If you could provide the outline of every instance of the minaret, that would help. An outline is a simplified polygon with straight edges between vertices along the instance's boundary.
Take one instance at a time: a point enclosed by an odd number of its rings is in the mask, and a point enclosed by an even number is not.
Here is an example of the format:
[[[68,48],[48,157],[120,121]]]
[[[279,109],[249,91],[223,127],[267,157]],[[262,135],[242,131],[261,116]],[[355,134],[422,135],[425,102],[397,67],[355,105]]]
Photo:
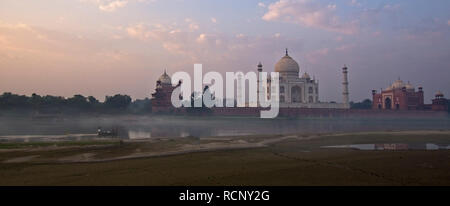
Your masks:
[[[345,64],[343,68],[342,67],[343,77],[343,102],[348,109],[349,107],[349,95],[348,84],[349,86],[348,77],[348,69]]]
[[[262,65],[260,61],[259,64],[257,66],[257,106],[260,107],[260,101],[259,99],[260,93],[264,91],[261,80],[263,81],[265,81],[261,79],[261,74],[263,65]]]

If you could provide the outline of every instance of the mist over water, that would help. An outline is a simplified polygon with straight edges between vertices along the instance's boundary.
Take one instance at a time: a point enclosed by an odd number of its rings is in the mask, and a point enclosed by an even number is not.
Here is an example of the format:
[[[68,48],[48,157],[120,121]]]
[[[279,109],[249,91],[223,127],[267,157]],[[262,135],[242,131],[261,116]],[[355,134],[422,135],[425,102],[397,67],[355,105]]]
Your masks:
[[[404,119],[396,119],[392,118],[386,119],[350,118],[316,118],[286,119],[282,118],[272,119],[265,119],[246,117],[194,117],[172,116],[99,116],[97,117],[65,117],[38,119],[27,117],[0,117],[0,141],[16,141],[20,142],[27,141],[86,140],[97,138],[96,132],[99,126],[105,130],[118,129],[119,138],[128,139],[166,138],[189,137],[214,137],[229,136],[252,135],[300,134],[368,131],[405,130],[450,130],[450,118]]]

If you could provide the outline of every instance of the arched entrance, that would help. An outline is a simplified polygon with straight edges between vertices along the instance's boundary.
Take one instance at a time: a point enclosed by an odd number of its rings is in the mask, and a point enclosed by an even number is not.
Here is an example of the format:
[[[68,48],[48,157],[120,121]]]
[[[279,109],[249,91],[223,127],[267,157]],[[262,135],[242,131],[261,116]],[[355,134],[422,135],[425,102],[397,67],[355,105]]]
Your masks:
[[[299,86],[295,86],[291,88],[291,99],[293,103],[300,103],[301,101],[301,88]]]
[[[385,109],[391,109],[392,107],[392,101],[388,96],[385,100]]]

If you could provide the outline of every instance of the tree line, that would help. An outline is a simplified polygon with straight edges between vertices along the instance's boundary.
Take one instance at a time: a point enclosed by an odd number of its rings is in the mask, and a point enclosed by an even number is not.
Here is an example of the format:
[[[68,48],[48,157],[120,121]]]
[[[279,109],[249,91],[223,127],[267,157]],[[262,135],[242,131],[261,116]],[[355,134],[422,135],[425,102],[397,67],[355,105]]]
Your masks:
[[[371,109],[372,107],[372,101],[370,99],[366,99],[361,102],[350,102],[350,108],[353,109]]]
[[[78,94],[68,98],[57,96],[48,95],[42,96],[37,94],[33,94],[30,96],[14,94],[9,92],[4,92],[0,97],[0,111],[4,110],[20,112],[35,112],[56,114],[57,113],[121,113],[146,114],[151,112],[151,100],[147,98],[143,99],[137,99],[132,101],[131,97],[127,95],[117,94],[113,96],[106,96],[105,101],[101,102],[93,96],[85,96]],[[360,102],[350,102],[351,109],[372,109],[372,102],[370,99],[366,99]],[[192,108],[188,108],[190,113],[210,113],[209,108],[194,108],[193,105],[197,96],[193,93],[191,96],[191,100]]]
[[[85,96],[78,94],[68,98],[57,96],[48,95],[42,96],[37,94],[33,94],[30,96],[14,94],[9,92],[4,92],[0,97],[0,110],[17,111],[25,112],[30,111],[44,113],[147,113],[151,112],[151,100],[147,98],[145,99],[139,99],[132,101],[131,97],[127,95],[117,94],[113,96],[106,96],[105,101],[101,102],[93,96]]]

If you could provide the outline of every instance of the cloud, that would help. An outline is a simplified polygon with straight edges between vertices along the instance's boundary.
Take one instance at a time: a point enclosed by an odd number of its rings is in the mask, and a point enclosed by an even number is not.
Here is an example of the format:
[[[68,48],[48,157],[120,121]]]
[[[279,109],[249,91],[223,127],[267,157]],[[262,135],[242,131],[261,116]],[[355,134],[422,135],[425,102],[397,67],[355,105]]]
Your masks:
[[[397,21],[399,16],[399,12],[401,8],[402,7],[398,4],[382,4],[375,7],[370,7],[372,8],[366,7],[361,7],[362,11],[359,11],[359,14],[355,15],[355,18],[359,19],[361,27],[364,26],[370,28],[372,28],[381,24],[391,24],[391,25]]]
[[[112,1],[105,4],[100,4],[99,7],[100,10],[108,12],[112,12],[119,8],[121,8],[125,6],[128,2],[129,1],[121,0],[114,0],[116,1]]]
[[[24,62],[15,62],[11,60],[0,61],[0,63],[12,63],[20,65],[21,64],[33,63],[44,64],[65,64],[69,63],[76,64],[81,58],[83,62],[92,61],[91,63],[100,61],[96,57],[109,55],[105,50],[108,44],[101,40],[94,40],[75,34],[69,34],[41,28],[22,23],[11,24],[0,22],[0,33],[2,34],[0,37],[0,57],[3,54],[9,54],[6,56],[13,57],[17,60],[21,59]],[[124,53],[115,51],[109,56],[114,58],[109,59],[105,58],[104,60],[124,60],[125,56],[118,57]]]
[[[351,0],[350,3],[351,6],[355,6],[358,7],[362,5],[361,3],[356,0]]]
[[[373,32],[372,35],[372,36],[376,37],[378,37],[383,33],[381,31],[375,31],[377,32]]]
[[[335,47],[335,51],[341,52],[346,51],[348,51],[356,47],[356,45],[354,44],[344,44],[346,45],[342,45],[336,48]]]
[[[263,2],[259,2],[258,5],[260,7],[265,8],[266,6]]]
[[[107,12],[113,12],[121,8],[125,7],[128,3],[132,2],[143,3],[152,3],[157,1],[155,0],[80,0],[81,2],[85,2],[93,4],[97,6],[100,11]]]
[[[330,4],[324,5],[312,0],[280,0],[277,2],[273,3],[268,6],[268,11],[263,15],[262,19],[266,21],[278,21],[298,24],[306,27],[317,28],[340,33],[349,34],[357,33],[359,30],[358,20],[344,21],[336,14],[337,6],[334,4]]]
[[[311,63],[316,63],[320,61],[323,57],[328,55],[330,51],[330,49],[328,48],[322,48],[308,53],[307,55],[306,53],[306,60],[307,60]]]
[[[316,64],[324,61],[324,58],[330,55],[336,55],[337,53],[350,52],[356,48],[356,44],[352,43],[348,43],[350,44],[343,44],[334,48],[328,48],[328,47],[315,50],[312,51],[307,53],[306,56],[306,60],[309,62],[307,63]]]
[[[126,33],[130,38],[144,41],[150,43],[158,43],[167,51],[175,55],[181,55],[182,57],[186,57],[191,60],[195,60],[200,59],[205,56],[210,52],[220,50],[216,47],[226,47],[222,44],[225,40],[217,34],[204,33],[198,32],[199,26],[190,19],[188,18],[184,20],[185,24],[175,24],[171,25],[165,24],[150,24],[140,23],[131,25],[126,28]],[[223,50],[227,48],[219,48]],[[213,58],[212,54],[210,58]]]
[[[400,5],[398,4],[393,4],[395,5],[390,4],[386,4],[385,6],[384,4],[383,10],[386,11],[398,11],[400,9]]]
[[[236,38],[244,38],[247,36],[241,33],[239,34],[238,35],[237,33]]]
[[[153,34],[149,32],[146,27],[143,23],[137,23],[139,24],[135,24],[126,28],[126,31],[129,36],[133,38],[136,38],[141,40],[145,40],[149,38],[149,37]]]
[[[201,43],[205,42],[206,38],[206,34],[202,34],[204,33],[200,34],[198,38],[197,37],[197,42]]]
[[[185,19],[186,25],[183,27],[176,27],[171,25],[165,24],[151,24],[141,23],[133,24],[129,26],[125,29],[127,34],[130,38],[140,40],[145,42],[154,43],[159,43],[163,48],[171,53],[185,56],[189,56],[190,52],[190,44],[195,43],[199,43],[204,42],[207,34],[194,35],[193,33],[198,29],[193,29],[192,19]],[[198,36],[195,38],[191,37]]]
[[[419,33],[413,33],[408,31],[407,30],[405,35],[404,33],[403,39],[415,41],[418,41],[422,43],[426,43],[430,41],[434,41],[442,39],[443,35],[444,36],[443,32],[439,31],[427,31]]]
[[[187,18],[186,17],[185,22],[188,23],[189,28],[191,31],[198,30],[200,28],[198,24],[199,23],[197,23],[193,20],[189,18]]]
[[[145,45],[159,44],[166,53],[171,56],[176,56],[177,64],[184,67],[193,63],[202,63],[220,71],[231,71],[243,69],[238,65],[249,65],[244,68],[252,70],[257,62],[267,60],[274,61],[283,55],[285,46],[279,45],[290,45],[301,51],[301,43],[297,42],[291,42],[283,36],[278,34],[267,36],[249,36],[243,33],[228,34],[215,31],[211,31],[207,32],[199,30],[191,30],[189,25],[194,21],[191,19],[186,19],[180,24],[176,23],[170,24],[155,24],[143,23],[131,24],[124,30],[129,38],[144,42]]]

